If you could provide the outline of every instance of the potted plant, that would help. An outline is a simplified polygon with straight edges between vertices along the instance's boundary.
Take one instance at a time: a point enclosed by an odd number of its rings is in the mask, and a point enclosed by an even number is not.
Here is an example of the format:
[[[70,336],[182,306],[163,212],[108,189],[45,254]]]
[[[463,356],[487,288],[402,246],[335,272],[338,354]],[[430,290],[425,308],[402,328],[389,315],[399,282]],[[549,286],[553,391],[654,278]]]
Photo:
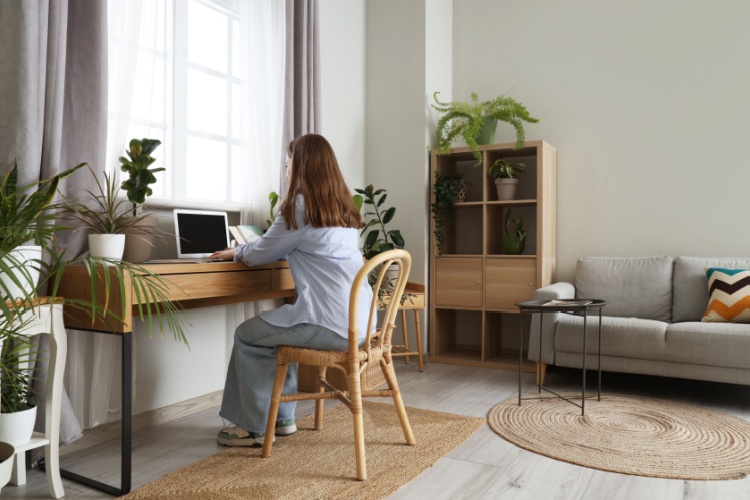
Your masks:
[[[71,213],[71,205],[67,200],[53,201],[60,181],[87,164],[83,163],[52,178],[18,188],[18,172],[17,165],[3,178],[0,187],[0,269],[8,281],[24,289],[20,296],[10,294],[8,285],[3,284],[0,305],[0,411],[0,426],[20,419],[31,423],[20,424],[28,431],[28,436],[13,429],[6,434],[22,444],[28,441],[35,421],[36,403],[32,386],[34,377],[26,362],[36,354],[24,332],[30,318],[38,305],[40,290],[45,289],[52,303],[63,303],[66,310],[70,308],[85,311],[92,321],[101,320],[107,325],[123,321],[114,312],[109,303],[111,288],[120,288],[120,311],[125,309],[124,285],[126,281],[132,284],[134,294],[139,297],[151,297],[152,301],[139,306],[137,316],[146,322],[150,335],[157,323],[160,331],[165,321],[177,339],[187,343],[184,330],[184,320],[177,316],[180,307],[167,299],[167,289],[169,284],[164,278],[129,263],[116,263],[106,269],[101,262],[90,258],[66,260],[55,246],[56,231],[74,229],[63,223],[62,213]],[[59,297],[58,292],[63,269],[74,262],[86,266],[92,283],[91,288],[93,294],[104,294],[104,303],[90,299],[84,300]],[[24,263],[15,258],[15,264],[8,264],[9,255],[27,241],[36,241],[46,258]],[[100,197],[116,192],[108,182],[108,188],[100,193]],[[30,278],[32,268],[40,278],[39,282]],[[95,284],[104,282],[104,290]],[[0,436],[5,436],[4,431],[0,428]]]
[[[505,220],[505,233],[503,236],[503,249],[506,254],[513,255],[517,255],[523,252],[525,244],[526,233],[523,227],[523,219],[520,215],[517,219],[511,219],[511,211],[510,209],[506,211]]]
[[[49,179],[24,186],[18,186],[18,167],[15,161],[13,168],[4,176],[0,185],[0,292],[3,296],[2,302],[15,298],[28,299],[39,278],[42,247],[51,240],[55,232],[61,229],[57,217],[62,205],[53,201],[60,181],[84,166],[84,163],[65,171]],[[35,246],[26,246],[33,242]]]
[[[452,226],[454,219],[453,204],[465,198],[468,186],[461,172],[455,172],[451,174],[444,174],[440,172],[435,172],[436,177],[433,188],[434,198],[431,208],[435,223],[435,227],[434,232],[438,253],[442,253],[443,248],[445,241],[445,235],[448,229]]]
[[[495,179],[495,184],[497,192],[498,200],[514,200],[515,194],[518,183],[518,175],[525,172],[526,168],[524,163],[516,161],[503,159],[502,158],[495,161],[495,163],[489,167],[488,173],[491,178]]]
[[[141,139],[134,138],[129,142],[129,147],[126,151],[127,157],[119,157],[121,171],[128,174],[128,178],[122,182],[121,189],[125,191],[128,199],[132,204],[132,216],[136,217],[138,213],[138,206],[142,207],[147,197],[152,195],[153,191],[149,186],[158,181],[154,173],[165,171],[164,167],[154,168],[150,166],[157,160],[150,155],[162,143],[158,140],[145,138]],[[126,230],[124,260],[132,262],[143,262],[149,259],[154,245],[153,241],[157,233],[157,218],[152,215],[147,215]]]
[[[404,248],[405,243],[399,229],[388,230],[385,225],[390,223],[395,215],[396,207],[382,208],[387,196],[386,189],[375,189],[371,183],[364,189],[355,189],[363,198],[364,204],[368,206],[365,213],[365,226],[361,232],[361,236],[368,232],[363,245],[362,251],[365,258],[369,259],[380,253],[388,250]]]
[[[93,169],[88,168],[96,183],[96,191],[87,190],[90,199],[85,202],[78,200],[66,200],[68,204],[64,217],[68,220],[76,221],[93,232],[88,235],[89,245],[89,250],[91,257],[105,259],[109,261],[118,261],[122,259],[125,245],[125,232],[143,220],[147,215],[133,215],[126,199],[117,197],[118,187],[107,172],[103,172],[104,184],[102,184]]]
[[[524,106],[510,97],[500,96],[492,100],[479,102],[477,93],[471,93],[471,102],[441,102],[438,98],[439,92],[434,92],[435,103],[432,107],[443,114],[438,121],[436,129],[438,148],[438,154],[445,154],[450,152],[452,142],[460,135],[471,149],[478,166],[482,161],[482,155],[479,149],[479,145],[493,143],[495,130],[498,121],[509,123],[516,129],[516,144],[515,149],[520,149],[524,143],[525,133],[523,122],[537,123],[538,119],[532,117]]]
[[[406,245],[399,229],[387,229],[386,225],[390,223],[397,212],[395,207],[387,208],[383,207],[387,197],[386,189],[375,189],[371,183],[365,189],[354,189],[361,197],[363,202],[367,207],[364,215],[365,225],[359,236],[367,234],[362,247],[362,252],[365,259],[370,259],[382,252],[394,249],[401,249]],[[382,290],[387,291],[395,282],[398,272],[397,265],[392,265],[386,272],[385,278],[386,282],[382,286]],[[381,268],[376,268],[369,276],[370,285],[374,285]],[[352,199],[356,207],[358,204],[357,195],[354,195]]]
[[[4,314],[0,315],[0,406],[0,442],[5,442],[15,446],[26,443],[32,435],[37,413],[37,404],[32,387],[32,378],[29,362],[36,357],[35,347],[23,333],[28,321],[33,313],[33,303],[27,300],[17,302],[12,315]]]

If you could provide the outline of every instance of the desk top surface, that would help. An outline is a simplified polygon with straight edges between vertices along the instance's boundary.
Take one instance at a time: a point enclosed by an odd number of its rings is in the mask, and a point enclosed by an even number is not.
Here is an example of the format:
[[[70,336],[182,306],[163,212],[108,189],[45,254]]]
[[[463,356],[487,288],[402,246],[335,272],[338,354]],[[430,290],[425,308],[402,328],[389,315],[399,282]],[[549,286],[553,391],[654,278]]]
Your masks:
[[[263,270],[268,269],[288,269],[288,262],[280,260],[268,264],[253,266],[249,266],[240,262],[232,262],[228,261],[224,262],[188,263],[168,264],[134,264],[137,268],[142,268],[152,273],[160,275],[188,274],[239,271]],[[83,273],[89,274],[85,266],[81,264],[73,264],[66,267],[66,272]]]

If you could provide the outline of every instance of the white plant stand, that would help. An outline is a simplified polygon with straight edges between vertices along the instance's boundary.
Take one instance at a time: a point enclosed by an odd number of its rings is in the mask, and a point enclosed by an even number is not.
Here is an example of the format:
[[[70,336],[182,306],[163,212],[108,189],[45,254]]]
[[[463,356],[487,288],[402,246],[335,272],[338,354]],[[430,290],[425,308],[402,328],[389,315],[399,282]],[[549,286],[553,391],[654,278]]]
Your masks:
[[[44,298],[40,298],[40,305],[34,308],[34,318],[23,333],[29,337],[41,334],[49,334],[50,347],[45,402],[45,433],[34,432],[29,442],[15,446],[16,456],[10,483],[16,485],[26,484],[26,473],[24,456],[26,451],[44,446],[45,450],[45,466],[47,482],[50,495],[55,499],[65,496],[59,468],[59,432],[64,370],[67,356],[67,337],[63,317],[63,305],[48,303]]]

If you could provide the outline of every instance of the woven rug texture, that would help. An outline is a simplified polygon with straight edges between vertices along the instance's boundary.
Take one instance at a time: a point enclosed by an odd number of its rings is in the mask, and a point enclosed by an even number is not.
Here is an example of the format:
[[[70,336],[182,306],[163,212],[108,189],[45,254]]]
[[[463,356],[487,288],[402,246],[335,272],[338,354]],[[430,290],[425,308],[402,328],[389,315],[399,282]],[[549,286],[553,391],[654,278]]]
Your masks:
[[[692,480],[715,480],[740,479],[750,472],[750,422],[712,410],[681,403],[645,398],[613,396],[603,396],[601,402],[587,398],[583,417],[580,409],[560,399],[524,400],[520,407],[516,397],[495,405],[488,413],[488,423],[493,430],[508,441],[524,449],[555,459],[587,467],[618,473],[652,477]]]
[[[182,499],[329,499],[342,498],[373,499],[387,497],[467,439],[484,423],[484,419],[406,407],[407,413],[416,441],[414,446],[407,445],[394,407],[389,404],[364,402],[365,443],[368,480],[356,481],[356,472],[352,416],[348,408],[340,405],[325,411],[322,431],[313,431],[314,415],[297,421],[299,431],[291,436],[276,438],[271,457],[263,459],[259,448],[231,448],[171,473],[123,497],[128,500],[177,498]]]

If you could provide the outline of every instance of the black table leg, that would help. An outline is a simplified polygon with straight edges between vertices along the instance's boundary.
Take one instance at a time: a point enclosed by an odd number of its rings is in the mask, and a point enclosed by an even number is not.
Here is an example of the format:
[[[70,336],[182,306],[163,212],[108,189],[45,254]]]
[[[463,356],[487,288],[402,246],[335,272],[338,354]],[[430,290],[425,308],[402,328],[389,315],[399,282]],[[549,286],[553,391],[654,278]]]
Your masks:
[[[69,471],[64,469],[60,470],[61,477],[113,496],[121,496],[131,491],[132,456],[132,341],[131,332],[120,335],[122,342],[122,409],[121,432],[121,489],[109,485]],[[44,471],[45,464],[43,458],[38,461],[39,470]]]

